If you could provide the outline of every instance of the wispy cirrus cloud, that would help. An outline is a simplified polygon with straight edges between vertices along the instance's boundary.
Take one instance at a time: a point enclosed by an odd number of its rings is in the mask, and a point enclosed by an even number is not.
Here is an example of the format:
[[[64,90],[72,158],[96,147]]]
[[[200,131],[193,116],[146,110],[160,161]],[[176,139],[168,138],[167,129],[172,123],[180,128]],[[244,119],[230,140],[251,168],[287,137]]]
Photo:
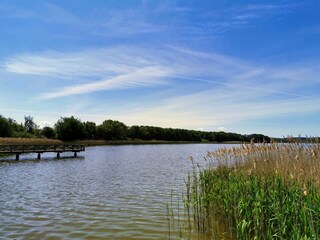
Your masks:
[[[61,85],[57,88],[43,87],[36,94],[36,100],[51,102],[60,98],[68,99],[72,95],[76,100],[78,95],[84,97],[93,96],[97,92],[118,90],[120,95],[122,90],[152,87],[152,94],[134,97],[134,101],[124,101],[123,108],[113,108],[103,103],[96,103],[90,107],[90,113],[82,114],[83,110],[71,113],[87,120],[102,121],[107,116],[124,122],[129,125],[139,124],[196,129],[217,129],[222,126],[234,131],[232,126],[254,119],[265,119],[283,116],[289,116],[302,115],[320,111],[320,101],[317,90],[319,83],[319,61],[307,62],[300,62],[275,66],[253,62],[218,53],[206,53],[174,46],[163,47],[156,49],[152,48],[124,47],[119,46],[100,49],[90,49],[79,52],[69,52],[65,53],[51,52],[32,54],[25,54],[7,59],[3,65],[4,70],[16,76],[38,76],[53,79]],[[70,109],[75,109],[73,104]]]
[[[189,7],[170,1],[160,1],[152,4],[146,3],[136,4],[132,7],[128,8],[112,8],[94,9],[94,11],[89,11],[85,18],[81,18],[71,9],[67,9],[58,4],[46,3],[33,3],[35,10],[25,9],[20,6],[10,5],[9,3],[0,5],[0,12],[3,17],[22,19],[29,19],[39,20],[45,23],[61,25],[70,30],[76,26],[80,34],[72,37],[88,36],[102,38],[117,38],[147,35],[154,35],[161,39],[168,34],[174,39],[212,39],[231,29],[244,27],[249,25],[251,26],[267,22],[271,20],[276,22],[278,15],[282,17],[292,12],[297,8],[298,4],[279,3],[273,4],[240,4],[221,9],[212,7],[207,9]],[[57,37],[65,39],[72,36],[66,31],[57,35]],[[191,16],[195,20],[191,22],[189,20]],[[175,17],[171,16],[175,13]]]
[[[38,54],[24,54],[7,59],[3,64],[3,67],[7,72],[30,75],[39,75],[67,79],[72,79],[76,77],[99,77],[107,75],[112,75],[130,72],[141,66],[138,62],[134,62],[134,58],[129,55],[121,56],[117,50],[111,49],[112,50],[105,49],[101,50],[96,50],[71,53],[68,54],[59,52],[50,51]],[[118,54],[115,56],[115,51]],[[133,64],[128,64],[129,61]]]
[[[41,99],[50,99],[67,96],[89,93],[93,92],[106,90],[125,89],[144,86],[153,86],[158,85],[163,83],[160,78],[165,77],[169,72],[165,69],[154,67],[146,67],[130,73],[123,75],[117,76],[112,78],[90,83],[77,85],[73,86],[64,87],[63,89],[58,91],[41,94],[38,98]]]
[[[149,16],[150,12],[142,8],[136,8],[138,9],[120,10],[114,10],[107,12],[107,16],[101,19],[98,25],[99,29],[108,30],[109,34],[111,33],[116,36],[121,36],[138,34],[151,33],[159,33],[167,30],[168,27],[154,22]]]
[[[35,53],[23,54],[11,57],[3,61],[2,68],[6,71],[12,73],[24,75],[34,75],[45,76],[54,78],[69,79],[87,79],[89,80],[117,76],[123,74],[127,74],[138,70],[142,68],[158,66],[169,67],[174,56],[165,54],[169,52],[165,50],[161,57],[157,56],[162,49],[156,50],[153,53],[151,49],[145,48],[114,46],[116,47],[92,49],[76,52],[66,52],[48,51],[40,53]]]
[[[218,94],[215,90],[175,98],[175,97],[168,99],[164,104],[156,105],[156,104],[149,108],[139,107],[141,108],[134,108],[124,114],[114,114],[114,118],[123,120],[132,125],[139,121],[142,124],[152,124],[164,127],[181,127],[191,129],[195,129],[201,127],[208,129],[218,129],[221,125],[230,126],[240,123],[249,119],[270,119],[281,116],[288,116],[295,117],[297,114],[302,115],[320,111],[320,99],[309,99],[273,100],[257,101],[256,97],[247,98],[248,92],[242,94],[244,98],[234,95],[234,88],[223,95]],[[220,97],[211,97],[216,95]],[[198,99],[204,99],[199,102]]]
[[[170,63],[164,64],[164,59],[160,59],[142,49],[138,49],[122,47],[114,47],[116,48],[88,50],[83,52],[71,53],[47,52],[40,54],[25,54],[8,59],[3,63],[3,68],[8,72],[21,75],[40,76],[44,76],[51,79],[56,79],[69,80],[58,90],[51,91],[38,95],[36,99],[50,99],[62,97],[82,94],[105,90],[110,90],[154,86],[164,83],[163,79],[171,72]]]
[[[301,4],[283,3],[279,3],[265,4],[258,3],[254,4],[239,4],[234,7],[227,8],[216,10],[210,10],[205,14],[207,21],[206,28],[210,28],[210,29],[218,34],[220,34],[226,31],[236,28],[241,28],[251,26],[258,26],[264,23],[279,21],[280,19],[296,10]]]
[[[258,91],[290,96],[300,97],[298,89],[306,86],[319,83],[319,79],[316,77],[319,71],[316,63],[311,64],[307,63],[275,67],[254,64],[240,59],[216,53],[205,53],[172,46],[166,48],[154,49],[130,47],[114,47],[102,49],[95,49],[72,53],[46,52],[42,54],[25,54],[10,58],[4,61],[3,67],[5,71],[16,74],[25,75],[45,76],[52,79],[68,79],[63,88],[64,94],[60,90],[56,93],[50,92],[41,96],[48,99],[77,94],[90,93],[96,91],[129,87],[135,87],[151,85],[156,85],[164,81],[174,82],[180,79],[184,79],[186,84],[190,84],[194,82],[199,82],[221,86],[232,86],[236,88],[251,89]],[[307,85],[305,79],[308,79]]]

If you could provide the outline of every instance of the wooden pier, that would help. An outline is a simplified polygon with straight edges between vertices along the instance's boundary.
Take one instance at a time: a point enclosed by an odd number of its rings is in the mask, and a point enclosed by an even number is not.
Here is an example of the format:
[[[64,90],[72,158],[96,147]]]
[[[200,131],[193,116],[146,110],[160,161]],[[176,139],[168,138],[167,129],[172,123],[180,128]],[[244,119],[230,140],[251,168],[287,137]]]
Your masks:
[[[0,154],[15,154],[16,156],[16,160],[19,160],[19,156],[22,154],[29,153],[38,153],[37,158],[41,160],[41,154],[46,153],[52,152],[57,154],[57,158],[60,158],[60,154],[66,152],[72,152],[74,155],[74,157],[77,157],[77,153],[82,152],[80,151],[85,151],[85,145],[0,145]]]

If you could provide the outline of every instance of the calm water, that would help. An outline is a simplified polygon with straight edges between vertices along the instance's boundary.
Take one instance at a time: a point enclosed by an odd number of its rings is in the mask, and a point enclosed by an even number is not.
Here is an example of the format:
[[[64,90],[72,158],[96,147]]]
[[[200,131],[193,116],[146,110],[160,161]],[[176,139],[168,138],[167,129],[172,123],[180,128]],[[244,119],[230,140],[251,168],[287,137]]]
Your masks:
[[[20,162],[12,161],[0,162],[0,239],[11,239],[168,239],[167,203],[181,194],[184,179],[191,168],[191,164],[187,157],[192,156],[204,164],[203,158],[208,150],[214,150],[222,145],[198,144],[190,144],[186,145],[159,145],[107,146],[89,147],[77,158],[69,158],[67,153],[62,154],[63,159],[54,159],[54,155],[46,154],[42,155],[42,160],[33,160],[37,155],[22,155]]]

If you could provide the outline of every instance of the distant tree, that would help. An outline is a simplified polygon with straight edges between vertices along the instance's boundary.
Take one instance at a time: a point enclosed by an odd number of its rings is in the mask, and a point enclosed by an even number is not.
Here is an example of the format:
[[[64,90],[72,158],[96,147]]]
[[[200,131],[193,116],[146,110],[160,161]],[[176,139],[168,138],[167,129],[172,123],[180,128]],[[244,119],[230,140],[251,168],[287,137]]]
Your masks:
[[[149,132],[150,128],[151,127],[146,126],[142,126],[141,128],[140,126],[141,135],[141,139],[146,140],[151,140],[150,131]]]
[[[270,138],[270,137],[260,134],[249,134],[251,135],[246,135],[246,137],[247,141],[251,141],[252,140],[256,143],[260,143],[265,142],[269,143],[271,139]]]
[[[54,139],[56,134],[55,133],[54,129],[50,127],[46,126],[47,127],[43,127],[43,129],[41,131],[41,135],[42,135],[49,139]]]
[[[142,139],[140,127],[135,125],[128,128],[128,137],[132,138],[133,139]]]
[[[123,140],[127,138],[127,131],[128,127],[123,123],[118,121],[112,120],[105,120],[102,124],[98,126],[98,133],[99,137],[104,139],[107,140]]]
[[[12,137],[13,132],[13,128],[9,120],[6,118],[0,115],[0,137]]]
[[[215,136],[217,142],[221,142],[230,140],[228,138],[228,137],[227,133],[226,133],[222,131],[218,132],[217,132]]]
[[[72,115],[71,117],[61,118],[58,121],[55,125],[55,129],[57,136],[58,139],[65,141],[71,141],[75,140],[84,139],[85,135],[85,129],[84,125],[80,120],[75,118]]]
[[[88,122],[88,121],[83,123],[85,130],[85,139],[95,139],[97,136],[97,128],[96,123],[92,122]]]
[[[25,116],[24,119],[25,119],[24,126],[27,132],[30,133],[34,133],[37,128],[37,125],[34,123],[33,118],[34,117],[29,116]]]
[[[136,126],[127,127],[124,123],[114,120],[105,120],[102,124],[98,126],[93,122],[82,122],[74,117],[60,118],[56,124],[54,129],[49,127],[45,127],[40,130],[34,122],[32,116],[25,116],[25,123],[18,124],[14,119],[4,117],[0,115],[0,137],[27,137],[44,136],[48,138],[57,138],[64,141],[70,141],[79,139],[94,139],[117,140],[124,140],[128,137],[133,139],[152,140],[179,141],[210,141],[214,142],[233,141],[249,142],[252,140],[255,142],[270,142],[270,137],[260,134],[241,135],[236,133],[218,132],[211,132],[169,128],[164,128],[152,126]],[[300,141],[305,141],[305,139],[300,139]]]
[[[24,123],[17,124],[19,123],[15,122],[17,121],[11,118],[8,118],[8,120],[13,129],[14,132],[25,132],[26,130],[23,124]]]

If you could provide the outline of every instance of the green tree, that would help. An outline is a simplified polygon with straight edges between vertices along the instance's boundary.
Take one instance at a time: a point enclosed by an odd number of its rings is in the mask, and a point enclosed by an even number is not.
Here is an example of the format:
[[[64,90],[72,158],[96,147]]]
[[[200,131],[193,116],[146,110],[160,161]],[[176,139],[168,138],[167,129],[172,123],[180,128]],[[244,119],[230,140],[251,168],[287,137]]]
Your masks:
[[[24,119],[25,119],[24,126],[27,132],[30,133],[34,133],[37,128],[37,125],[34,123],[33,118],[34,117],[29,116],[25,116]]]
[[[58,139],[65,141],[71,141],[75,140],[84,139],[85,135],[85,129],[84,125],[80,120],[75,118],[73,116],[69,117],[61,118],[60,119],[55,125],[55,129],[57,136]]]
[[[135,125],[133,126],[131,126],[128,130],[128,137],[132,138],[133,139],[142,139],[141,135],[141,131],[139,126]]]
[[[23,124],[21,123],[19,124],[16,122],[17,121],[11,118],[8,118],[8,120],[13,129],[14,132],[25,132],[26,130]]]
[[[221,132],[217,132],[215,136],[216,136],[216,141],[219,142],[227,141],[229,140],[228,137],[227,133],[223,132],[225,131],[219,131]]]
[[[270,138],[270,137],[260,134],[249,134],[251,135],[246,135],[247,141],[251,141],[252,140],[256,143],[260,143],[264,142],[264,141],[269,143],[271,139]]]
[[[97,128],[96,123],[92,122],[87,122],[89,121],[83,123],[83,124],[85,128],[85,139],[95,139],[97,136]]]
[[[8,119],[0,115],[0,137],[12,137],[13,132],[13,128]]]
[[[46,126],[47,127],[43,127],[43,129],[41,131],[41,135],[42,135],[49,139],[54,139],[56,134],[55,133],[54,129],[50,127]]]
[[[127,126],[123,123],[118,121],[112,120],[105,120],[102,124],[98,126],[98,133],[99,137],[104,139],[107,140],[125,140],[127,137]]]
[[[141,139],[146,140],[151,140],[150,132],[149,131],[150,127],[146,126],[142,126],[140,127],[141,135]]]

